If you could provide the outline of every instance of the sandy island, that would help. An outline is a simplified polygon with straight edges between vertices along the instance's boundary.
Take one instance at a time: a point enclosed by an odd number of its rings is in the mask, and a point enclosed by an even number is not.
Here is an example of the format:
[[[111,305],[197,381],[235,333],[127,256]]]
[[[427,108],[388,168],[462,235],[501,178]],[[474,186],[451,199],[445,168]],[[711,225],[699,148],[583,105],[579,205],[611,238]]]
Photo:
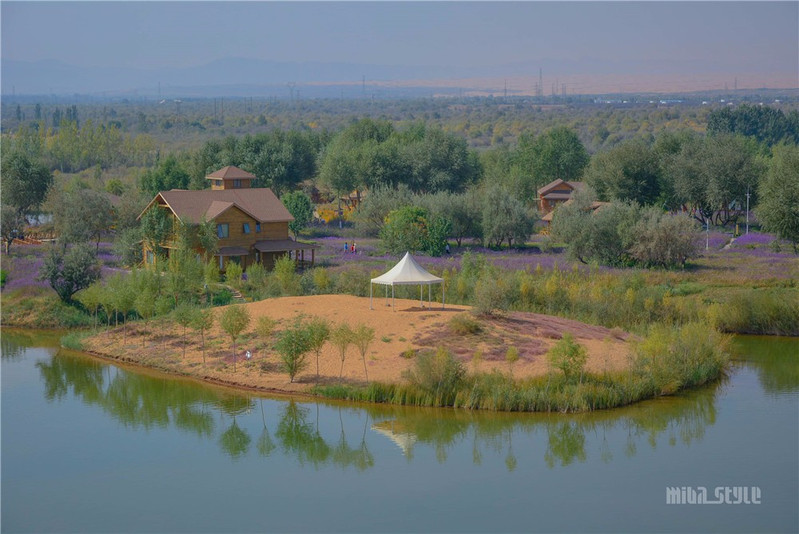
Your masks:
[[[396,299],[396,312],[381,299],[375,299],[373,311],[369,309],[369,299],[344,295],[315,296],[275,298],[241,305],[248,308],[253,321],[237,342],[237,360],[235,373],[230,337],[216,324],[206,336],[204,366],[200,333],[187,328],[184,357],[182,327],[170,321],[152,321],[147,327],[140,321],[129,323],[125,337],[122,326],[101,332],[82,341],[88,352],[102,357],[143,366],[223,385],[279,393],[306,393],[317,382],[315,354],[309,354],[307,368],[290,383],[288,375],[280,369],[280,357],[254,333],[256,317],[268,316],[278,321],[277,332],[289,325],[300,315],[324,317],[334,324],[345,322],[354,327],[363,323],[375,329],[375,336],[367,355],[369,381],[396,382],[403,380],[402,373],[413,366],[415,359],[402,356],[409,350],[433,350],[441,346],[447,347],[471,370],[490,371],[494,369],[509,372],[505,356],[508,346],[516,346],[521,357],[513,367],[513,376],[519,378],[544,374],[549,370],[545,352],[567,331],[588,350],[587,369],[596,372],[625,369],[628,364],[628,333],[543,314],[512,312],[502,317],[478,319],[483,329],[478,334],[457,335],[448,324],[453,316],[468,312],[469,307],[448,305],[443,311],[435,302],[432,308],[420,307],[419,301]],[[319,384],[365,384],[363,361],[353,345],[348,349],[341,380],[339,376],[341,361],[335,348],[327,343],[320,356]],[[482,359],[476,367],[472,356],[479,349],[482,353]],[[244,355],[249,349],[252,356],[248,362]],[[217,318],[224,308],[215,308]]]

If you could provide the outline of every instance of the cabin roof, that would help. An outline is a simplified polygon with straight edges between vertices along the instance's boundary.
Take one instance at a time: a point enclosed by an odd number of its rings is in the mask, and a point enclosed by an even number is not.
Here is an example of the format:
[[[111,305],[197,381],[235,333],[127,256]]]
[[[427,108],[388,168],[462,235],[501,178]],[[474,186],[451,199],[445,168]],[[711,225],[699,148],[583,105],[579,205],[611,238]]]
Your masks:
[[[583,188],[584,184],[583,182],[575,181],[568,182],[561,179],[557,179],[538,189],[537,191],[540,197],[547,194],[547,193],[561,185],[566,185],[569,189],[574,190],[578,190]]]
[[[175,190],[160,192],[145,209],[142,214],[160,197],[169,209],[182,221],[192,223],[197,223],[204,219],[208,221],[214,219],[234,206],[261,223],[278,222],[289,222],[295,220],[285,207],[269,188],[246,188],[244,189],[212,190]]]
[[[255,179],[256,176],[236,166],[226,166],[206,176],[206,178],[211,179]]]

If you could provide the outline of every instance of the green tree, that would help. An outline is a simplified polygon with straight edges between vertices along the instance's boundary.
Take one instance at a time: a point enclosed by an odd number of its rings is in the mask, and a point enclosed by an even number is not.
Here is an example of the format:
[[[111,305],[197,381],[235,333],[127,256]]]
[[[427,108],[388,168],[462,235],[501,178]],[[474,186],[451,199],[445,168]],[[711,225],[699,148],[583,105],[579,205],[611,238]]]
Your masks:
[[[346,352],[349,345],[353,343],[353,331],[347,323],[341,323],[331,331],[330,341],[336,348],[338,350],[341,362],[340,375],[340,380],[343,375],[343,367],[345,362]]]
[[[772,232],[781,238],[792,242],[795,252],[799,252],[797,245],[799,244],[799,147],[788,145],[778,145],[773,148],[773,156],[768,171],[759,187],[759,202],[756,209],[757,216],[767,231]]]
[[[142,287],[136,296],[134,306],[137,312],[141,317],[144,322],[146,331],[149,322],[155,314],[156,310],[156,302],[157,294],[153,287]],[[142,347],[145,343],[145,337],[143,334],[142,339]]]
[[[413,252],[426,250],[429,235],[428,230],[427,212],[423,208],[412,206],[406,206],[389,213],[384,226],[380,232],[381,244],[384,249],[392,254],[401,254],[405,252]]]
[[[5,252],[7,255],[14,240],[15,239],[24,237],[25,222],[25,218],[16,207],[3,204],[1,209],[0,232],[5,248]]]
[[[79,243],[93,239],[96,243],[96,249],[99,250],[99,244],[102,237],[105,233],[109,232],[114,221],[112,206],[106,195],[92,190],[80,190],[78,191],[66,191],[54,202],[50,202],[53,206],[53,224],[60,239],[70,243]]]
[[[313,317],[306,325],[309,346],[310,350],[314,352],[316,356],[316,364],[317,384],[319,379],[319,361],[321,350],[330,337],[331,330],[329,321],[319,317]]]
[[[352,342],[357,348],[362,358],[366,379],[368,382],[368,372],[366,364],[366,354],[370,345],[374,339],[375,333],[375,329],[363,324],[359,324],[354,330],[352,334]]]
[[[528,134],[520,136],[515,158],[515,162],[527,173],[535,179],[535,189],[558,178],[567,181],[579,180],[590,159],[587,151],[575,132],[567,127],[555,127],[541,135],[534,137]]]
[[[281,200],[285,207],[294,218],[294,220],[289,222],[289,228],[293,234],[296,241],[299,232],[303,230],[309,224],[313,218],[313,204],[309,196],[301,191],[294,191],[283,196]]]
[[[33,214],[43,202],[53,181],[53,176],[44,164],[33,159],[18,150],[7,153],[3,150],[0,168],[0,186],[2,190],[2,198],[3,204],[13,206],[22,217],[27,217]]]
[[[661,193],[661,176],[658,156],[649,144],[642,140],[637,139],[624,142],[608,151],[595,155],[585,174],[585,180],[596,192],[600,200],[611,200],[634,201],[644,205],[654,204]]]
[[[236,351],[236,342],[239,335],[249,326],[251,318],[249,312],[245,306],[237,305],[233,305],[227,307],[222,313],[219,319],[219,323],[222,328],[231,338],[233,348],[234,372],[236,371],[237,356]]]
[[[195,317],[198,311],[197,306],[187,302],[181,302],[173,311],[173,316],[176,321],[182,328],[182,346],[183,356],[185,359],[186,343],[186,329],[196,321]]]
[[[482,215],[482,231],[484,241],[490,246],[499,247],[506,240],[510,248],[514,242],[519,245],[523,245],[532,232],[535,219],[534,211],[530,209],[506,190],[499,186],[492,186],[485,193]]]
[[[548,360],[551,366],[562,371],[566,379],[571,380],[576,374],[582,376],[583,370],[587,360],[587,353],[585,348],[574,340],[573,334],[565,332],[560,340],[551,348],[547,354]]]
[[[304,370],[307,366],[307,355],[311,348],[311,341],[309,337],[309,331],[303,324],[299,323],[289,327],[279,334],[277,341],[275,345],[275,350],[280,354],[283,368],[288,374],[292,383],[296,375]]]
[[[141,236],[146,246],[158,256],[164,256],[164,251],[163,246],[173,237],[174,231],[172,218],[167,214],[167,209],[157,206],[153,206],[141,216]]]
[[[199,331],[201,335],[201,342],[203,363],[204,367],[206,363],[205,357],[204,336],[212,327],[214,322],[214,314],[212,309],[208,308],[201,309],[197,307],[192,317],[191,327],[195,330]]]
[[[69,303],[76,292],[89,286],[100,277],[100,267],[94,250],[89,246],[82,244],[66,248],[58,245],[51,246],[40,270],[39,279],[47,281],[59,296],[62,301]]]
[[[265,351],[273,335],[277,322],[273,319],[267,316],[259,316],[256,322],[256,333],[261,340],[261,341]]]
[[[94,321],[94,328],[96,331],[97,325],[97,318],[98,310],[101,304],[101,295],[102,287],[97,281],[87,287],[79,291],[75,295],[75,299],[79,302],[93,315]]]
[[[141,190],[146,192],[153,196],[162,191],[167,191],[173,189],[187,189],[190,182],[190,176],[175,156],[169,155],[160,162],[155,169],[146,172],[141,176],[140,185]]]
[[[378,185],[372,188],[359,207],[355,215],[355,219],[359,233],[364,235],[377,236],[383,227],[390,212],[413,204],[413,196],[409,188],[404,183],[395,188],[387,185]]]

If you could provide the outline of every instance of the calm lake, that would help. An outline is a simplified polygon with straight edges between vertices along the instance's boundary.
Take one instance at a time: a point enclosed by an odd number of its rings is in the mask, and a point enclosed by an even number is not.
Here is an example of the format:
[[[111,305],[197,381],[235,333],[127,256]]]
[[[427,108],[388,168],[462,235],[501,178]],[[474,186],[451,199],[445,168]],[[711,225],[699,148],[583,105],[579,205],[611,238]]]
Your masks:
[[[735,340],[736,359],[730,376],[722,382],[691,393],[606,412],[577,415],[505,414],[296,401],[247,395],[111,365],[57,348],[57,339],[38,332],[2,331],[2,532],[257,532],[265,531],[462,532],[561,531],[621,532],[798,532],[799,523],[799,339],[742,337]],[[667,487],[705,487],[711,500],[716,489],[758,488],[760,504],[667,504]]]

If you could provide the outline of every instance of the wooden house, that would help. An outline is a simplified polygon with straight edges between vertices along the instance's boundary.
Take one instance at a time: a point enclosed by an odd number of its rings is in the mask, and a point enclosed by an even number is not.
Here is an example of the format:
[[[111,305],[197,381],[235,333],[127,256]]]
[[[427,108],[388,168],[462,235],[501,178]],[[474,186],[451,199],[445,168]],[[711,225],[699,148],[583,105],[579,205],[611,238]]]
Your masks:
[[[288,224],[294,219],[270,188],[251,188],[255,176],[234,166],[228,166],[205,177],[211,181],[211,189],[199,190],[175,190],[159,192],[143,211],[139,219],[150,209],[163,209],[173,221],[191,225],[206,221],[215,225],[218,240],[215,257],[221,272],[229,262],[237,262],[244,268],[258,261],[270,269],[277,258],[287,254],[299,262],[313,264],[316,246],[290,240]],[[154,252],[144,242],[143,254],[144,264],[152,264],[155,260]],[[168,254],[176,246],[172,242],[162,243]],[[310,251],[310,262],[305,259],[306,251]]]
[[[568,182],[561,179],[558,179],[537,190],[540,215],[544,216],[550,213],[559,205],[569,200],[572,194],[583,187],[583,182],[575,182],[577,181]]]

